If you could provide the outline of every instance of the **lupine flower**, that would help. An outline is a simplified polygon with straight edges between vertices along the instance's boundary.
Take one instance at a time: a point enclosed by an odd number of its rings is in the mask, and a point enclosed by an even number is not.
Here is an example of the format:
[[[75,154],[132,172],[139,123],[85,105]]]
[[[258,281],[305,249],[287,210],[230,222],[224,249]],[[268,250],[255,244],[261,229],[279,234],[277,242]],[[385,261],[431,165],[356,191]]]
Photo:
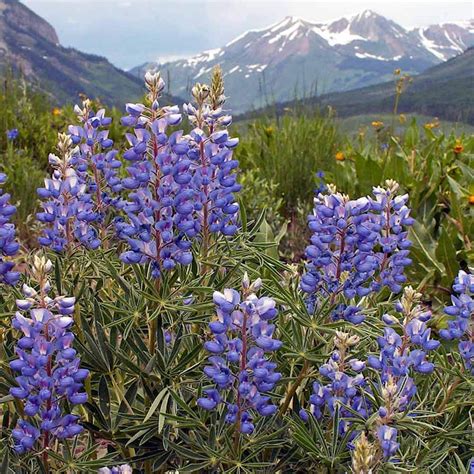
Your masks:
[[[124,188],[130,190],[128,198],[122,207],[127,219],[118,221],[116,226],[119,237],[128,243],[130,249],[121,254],[121,258],[126,264],[151,263],[153,277],[158,278],[163,270],[171,270],[177,263],[186,265],[192,262],[191,240],[201,229],[195,213],[201,206],[196,197],[196,193],[192,184],[191,160],[188,156],[189,146],[188,142],[179,131],[168,135],[166,129],[180,123],[181,116],[177,107],[160,107],[158,101],[164,87],[164,83],[159,74],[147,73],[145,77],[149,107],[142,104],[127,104],[128,115],[121,120],[124,125],[134,127],[134,133],[128,133],[127,137],[130,147],[124,154],[124,158],[129,161],[128,176],[121,182]]]
[[[431,312],[424,309],[420,304],[421,294],[415,291],[410,287],[406,287],[400,301],[395,304],[395,308],[402,316],[401,320],[397,317],[389,315],[384,315],[383,320],[386,325],[383,336],[377,338],[381,353],[377,356],[368,356],[368,365],[380,372],[382,384],[381,392],[384,403],[379,409],[379,427],[377,431],[377,436],[385,458],[388,459],[393,456],[399,447],[396,428],[389,426],[395,419],[397,414],[407,410],[410,406],[417,389],[412,377],[414,372],[421,374],[430,374],[434,369],[434,364],[427,359],[427,354],[439,346],[439,341],[431,339],[431,329],[427,327],[426,323],[431,317]]]
[[[369,356],[368,363],[371,367],[381,372],[382,381],[386,381],[390,377],[398,378],[410,376],[412,371],[424,374],[432,373],[435,365],[427,360],[427,353],[439,347],[439,341],[431,339],[431,329],[427,327],[426,323],[431,317],[431,312],[424,310],[420,304],[421,294],[414,291],[411,287],[406,287],[400,301],[395,304],[395,309],[403,315],[403,320],[399,322],[397,318],[384,316],[383,321],[390,324],[385,327],[383,336],[377,338],[380,349],[380,356]],[[399,325],[401,335],[390,326]]]
[[[318,195],[326,192],[328,188],[327,187],[325,180],[325,175],[323,171],[317,171],[316,174],[317,186],[314,191],[314,195]]]
[[[377,434],[380,445],[381,446],[384,458],[388,459],[392,457],[397,451],[399,447],[399,443],[396,441],[397,437],[397,430],[393,427],[386,425],[381,425],[377,430]]]
[[[100,216],[96,219],[102,225],[110,205],[118,205],[119,200],[116,193],[120,192],[122,188],[121,180],[118,175],[118,170],[121,166],[121,161],[117,159],[118,151],[112,148],[114,143],[109,137],[108,127],[113,120],[105,115],[105,110],[101,109],[96,112],[92,109],[91,101],[87,99],[83,101],[82,108],[76,105],[74,109],[81,125],[77,126],[70,125],[68,129],[73,145],[77,146],[76,151],[71,160],[78,175],[87,186],[87,190],[94,200],[95,210]]]
[[[59,156],[49,154],[49,163],[54,169],[52,177],[45,179],[45,188],[38,188],[38,195],[43,200],[42,205],[43,211],[37,214],[37,219],[45,225],[43,235],[38,239],[41,245],[46,246],[57,252],[61,252],[77,243],[91,249],[99,247],[100,241],[98,234],[92,223],[98,220],[100,216],[88,191],[87,186],[74,167],[74,158],[79,149],[73,147],[73,143],[70,136],[63,134],[59,134],[58,147]]]
[[[249,434],[254,431],[253,417],[255,412],[262,416],[273,415],[277,409],[265,392],[269,392],[281,378],[281,374],[276,371],[276,364],[268,360],[267,354],[279,349],[283,343],[273,338],[275,327],[270,321],[277,315],[274,299],[266,297],[257,297],[254,292],[261,286],[261,280],[256,280],[252,285],[245,275],[242,287],[242,294],[232,289],[226,289],[223,293],[215,292],[213,298],[217,312],[217,319],[208,325],[214,336],[212,340],[205,343],[204,347],[211,355],[208,360],[210,364],[204,368],[205,375],[212,380],[217,387],[204,390],[205,397],[199,398],[197,403],[202,409],[211,410],[221,403],[225,403],[227,408],[225,422],[235,424],[241,433]],[[226,402],[223,392],[231,392],[234,398]]]
[[[407,237],[406,227],[411,225],[413,221],[406,206],[408,195],[397,196],[398,184],[392,181],[387,181],[387,188],[374,188],[373,197],[367,197],[351,200],[346,196],[336,192],[333,186],[328,187],[328,195],[319,194],[315,199],[314,215],[309,217],[309,228],[313,232],[310,245],[306,248],[307,270],[302,279],[301,289],[315,298],[309,300],[314,307],[323,298],[330,297],[333,304],[339,294],[348,299],[365,296],[370,293],[380,291],[385,285],[394,293],[401,291],[401,284],[405,281],[404,268],[412,262],[408,257],[410,242]],[[354,323],[362,322],[359,306],[341,302],[333,314],[334,319],[342,318]]]
[[[474,275],[468,274],[461,270],[455,280],[453,287],[453,293],[451,297],[452,305],[445,307],[444,312],[453,319],[448,320],[448,328],[440,330],[440,336],[445,339],[449,340],[456,339],[462,339],[466,334],[468,338],[459,342],[459,350],[462,357],[464,359],[466,368],[474,373],[474,342],[472,342],[472,320],[474,313]]]
[[[365,474],[369,473],[373,471],[373,465],[376,460],[374,444],[368,442],[365,432],[362,432],[355,442],[354,445],[354,449],[352,455],[352,466],[354,474]]]
[[[19,135],[19,130],[15,128],[13,129],[7,130],[7,140],[10,141],[14,141]]]
[[[13,271],[14,263],[5,259],[5,257],[10,257],[15,255],[19,249],[19,245],[15,238],[15,225],[9,221],[16,211],[16,207],[10,203],[10,196],[8,193],[4,193],[1,187],[6,181],[7,177],[4,173],[0,173],[0,282],[11,285],[15,285],[18,281],[20,276],[18,272]]]
[[[23,286],[24,299],[17,300],[18,310],[13,320],[13,327],[24,334],[16,344],[15,351],[17,358],[10,362],[11,369],[18,374],[16,378],[17,386],[10,389],[11,395],[23,401],[25,414],[31,421],[21,420],[12,434],[15,442],[15,450],[20,453],[32,449],[36,441],[43,435],[43,447],[47,447],[53,437],[59,440],[74,437],[84,429],[78,422],[80,417],[64,411],[63,401],[67,400],[72,405],[84,404],[87,400],[87,394],[83,391],[83,381],[89,374],[88,370],[80,368],[80,361],[73,347],[74,336],[70,329],[73,323],[73,318],[75,298],[60,296],[52,299],[48,294],[51,287],[46,275],[52,268],[51,262],[35,256],[31,274],[39,286],[38,291],[26,285]]]
[[[233,235],[237,230],[237,218],[239,207],[234,194],[242,188],[237,182],[237,176],[235,172],[238,167],[238,161],[232,157],[233,150],[238,144],[238,138],[230,138],[227,128],[233,119],[223,108],[225,99],[221,68],[216,68],[214,72],[211,87],[201,84],[196,84],[192,91],[196,104],[185,104],[183,108],[191,123],[195,127],[190,134],[190,149],[188,153],[194,164],[193,185],[200,203],[200,219],[204,234],[203,239],[207,238],[207,231],[229,235]]]
[[[337,331],[334,341],[336,348],[328,361],[320,367],[320,373],[325,379],[329,379],[329,383],[313,382],[313,392],[310,398],[310,413],[320,421],[326,413],[332,417],[339,405],[341,417],[350,417],[351,413],[342,405],[347,405],[364,417],[368,417],[370,407],[362,396],[362,388],[366,383],[361,371],[365,368],[365,363],[357,359],[347,357],[349,348],[358,344],[360,337]],[[338,431],[340,435],[346,433],[351,423],[341,418],[339,422]],[[304,410],[299,414],[305,422],[308,418],[308,413]],[[358,434],[354,431],[351,435],[349,441]]]
[[[106,467],[101,468],[98,470],[98,474],[132,474],[133,470],[131,466],[127,464],[122,464],[124,465],[115,466],[110,468]]]

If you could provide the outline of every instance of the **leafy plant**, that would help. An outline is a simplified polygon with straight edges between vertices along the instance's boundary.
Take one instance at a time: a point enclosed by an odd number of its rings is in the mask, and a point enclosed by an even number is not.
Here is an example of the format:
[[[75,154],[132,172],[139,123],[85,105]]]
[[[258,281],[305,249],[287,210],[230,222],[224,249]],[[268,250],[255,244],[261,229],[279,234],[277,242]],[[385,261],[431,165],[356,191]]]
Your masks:
[[[0,204],[0,237],[2,289],[0,319],[0,389],[2,473],[139,472],[415,472],[469,472],[471,452],[472,326],[474,282],[468,266],[471,222],[467,220],[471,139],[439,136],[411,124],[403,137],[390,137],[389,148],[365,142],[336,147],[336,130],[331,118],[284,118],[280,131],[268,132],[258,123],[243,142],[244,189],[240,192],[234,151],[238,141],[229,135],[230,117],[221,109],[225,98],[220,70],[214,71],[212,85],[196,84],[192,103],[183,108],[192,129],[186,134],[175,129],[182,117],[178,107],[158,107],[158,97],[164,86],[159,74],[146,75],[148,92],[143,104],[128,104],[122,126],[129,127],[124,144],[120,137],[124,130],[89,100],[76,109],[78,121],[58,138],[57,154],[49,155],[52,175],[38,191],[42,200],[40,250],[18,250],[8,195]],[[285,240],[285,220],[293,218],[290,235],[299,231],[306,255],[291,265],[281,259],[276,246]],[[307,235],[294,218],[310,207],[315,185],[319,186]],[[19,183],[23,174],[14,175],[19,155],[12,140],[7,169]],[[315,172],[323,167],[327,174],[316,179]],[[15,284],[20,277],[24,284],[21,291]]]

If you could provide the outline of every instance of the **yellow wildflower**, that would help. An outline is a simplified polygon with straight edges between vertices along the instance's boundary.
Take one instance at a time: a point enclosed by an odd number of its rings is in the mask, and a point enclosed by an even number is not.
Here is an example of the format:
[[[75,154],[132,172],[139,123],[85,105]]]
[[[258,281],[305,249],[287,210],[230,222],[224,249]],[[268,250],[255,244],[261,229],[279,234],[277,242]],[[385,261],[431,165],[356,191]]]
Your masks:
[[[453,150],[455,154],[459,154],[463,152],[464,151],[464,147],[461,142],[460,140],[456,140],[456,144],[453,149]]]
[[[264,131],[267,136],[269,136],[273,135],[274,131],[274,128],[271,126],[267,126],[269,127],[265,127]]]
[[[338,151],[335,156],[335,159],[338,161],[344,161],[345,159],[345,155],[342,151]]]
[[[472,205],[474,205],[474,195],[470,195],[468,199],[469,200],[469,204]]]
[[[378,130],[382,128],[383,128],[384,124],[382,121],[374,121],[371,123],[372,127],[373,127]]]
[[[402,125],[403,124],[405,123],[407,119],[405,114],[400,114],[399,117],[399,121]]]
[[[60,113],[62,113],[60,108],[56,107],[55,106],[52,110],[52,115],[54,116],[58,116],[62,114]]]

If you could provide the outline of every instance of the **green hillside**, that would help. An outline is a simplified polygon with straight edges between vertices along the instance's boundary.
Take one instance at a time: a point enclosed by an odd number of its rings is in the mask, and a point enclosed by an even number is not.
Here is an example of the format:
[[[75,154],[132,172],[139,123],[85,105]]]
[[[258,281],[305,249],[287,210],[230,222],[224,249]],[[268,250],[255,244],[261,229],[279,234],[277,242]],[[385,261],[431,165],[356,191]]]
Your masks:
[[[432,67],[425,72],[412,78],[412,82],[408,84],[401,96],[398,108],[398,113],[414,113],[429,116],[434,116],[454,122],[462,122],[474,125],[474,48],[470,48],[466,52],[439,65]],[[394,81],[344,92],[325,95],[300,101],[293,101],[276,105],[275,107],[258,110],[246,115],[246,118],[257,116],[268,112],[272,109],[278,113],[283,113],[286,108],[291,108],[297,105],[314,108],[330,106],[334,108],[339,117],[347,117],[366,114],[387,114],[393,111],[396,94]]]

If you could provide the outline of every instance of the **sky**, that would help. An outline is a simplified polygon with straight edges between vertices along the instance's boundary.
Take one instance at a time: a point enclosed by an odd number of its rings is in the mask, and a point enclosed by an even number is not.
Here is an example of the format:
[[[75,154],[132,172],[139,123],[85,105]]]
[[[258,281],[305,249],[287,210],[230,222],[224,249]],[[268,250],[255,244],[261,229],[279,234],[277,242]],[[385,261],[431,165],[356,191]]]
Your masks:
[[[104,0],[21,0],[30,8],[54,26],[63,45],[74,47],[82,51],[107,57],[113,64],[124,69],[129,69],[148,61],[165,61],[193,55],[202,51],[222,46],[246,30],[262,28],[279,21],[288,15],[297,16],[310,21],[326,21],[359,13],[366,9],[370,9],[397,22],[407,29],[455,20],[467,20],[474,16],[472,1],[445,0],[396,0],[360,1],[336,0],[327,1],[313,0]]]

